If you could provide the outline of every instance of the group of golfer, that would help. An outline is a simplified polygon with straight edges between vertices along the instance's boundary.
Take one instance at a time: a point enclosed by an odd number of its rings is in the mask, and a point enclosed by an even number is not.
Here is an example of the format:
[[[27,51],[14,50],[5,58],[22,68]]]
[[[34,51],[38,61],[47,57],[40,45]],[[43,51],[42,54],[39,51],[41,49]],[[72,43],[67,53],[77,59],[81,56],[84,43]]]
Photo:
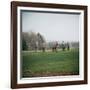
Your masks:
[[[62,50],[62,51],[69,50],[70,50],[70,46],[69,43],[64,43],[64,42],[63,40],[62,44],[59,44],[57,41],[53,43],[51,48],[52,50],[52,52],[57,52],[60,47]],[[46,47],[45,42],[42,46],[42,51],[45,52]]]

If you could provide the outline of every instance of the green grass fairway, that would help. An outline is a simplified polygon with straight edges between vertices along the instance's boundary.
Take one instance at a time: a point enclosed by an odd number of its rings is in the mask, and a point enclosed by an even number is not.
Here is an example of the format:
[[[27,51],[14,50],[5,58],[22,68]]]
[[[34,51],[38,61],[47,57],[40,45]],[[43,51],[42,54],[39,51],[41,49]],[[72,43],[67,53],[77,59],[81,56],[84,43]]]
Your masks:
[[[27,52],[29,51],[22,52],[22,61],[23,59],[22,64],[22,77],[38,77],[53,76],[68,75],[79,75],[79,50],[77,49],[73,49],[69,51],[65,51],[51,52]]]

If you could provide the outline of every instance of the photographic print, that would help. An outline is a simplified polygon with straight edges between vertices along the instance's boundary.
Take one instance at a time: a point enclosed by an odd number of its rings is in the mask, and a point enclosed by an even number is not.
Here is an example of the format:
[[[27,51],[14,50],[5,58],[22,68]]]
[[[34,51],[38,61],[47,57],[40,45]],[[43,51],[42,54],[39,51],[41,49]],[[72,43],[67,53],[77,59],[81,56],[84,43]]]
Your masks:
[[[87,6],[73,5],[64,5],[64,8],[62,4],[49,4],[41,3],[21,2],[12,2],[12,33],[13,41],[12,60],[13,58],[12,65],[12,79],[11,84],[12,88],[32,87],[45,86],[69,85],[76,84],[83,84],[87,83]]]
[[[49,12],[42,12],[36,11],[38,12],[27,10],[29,11],[21,11],[22,23],[22,34],[21,32],[22,38],[22,73],[22,77],[39,77],[50,76],[69,75],[79,75],[79,15],[80,15],[79,13],[75,14],[67,13],[59,12],[61,13]]]

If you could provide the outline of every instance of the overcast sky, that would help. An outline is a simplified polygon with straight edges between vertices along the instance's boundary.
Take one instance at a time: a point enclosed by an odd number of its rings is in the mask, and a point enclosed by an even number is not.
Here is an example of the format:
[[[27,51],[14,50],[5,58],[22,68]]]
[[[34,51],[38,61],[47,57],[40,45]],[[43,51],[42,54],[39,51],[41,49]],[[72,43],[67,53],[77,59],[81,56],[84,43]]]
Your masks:
[[[22,15],[22,31],[24,32],[28,32],[33,31],[37,33],[39,32],[40,33],[44,36],[47,41],[79,41],[79,15],[77,14],[59,14],[53,13],[55,14],[50,13],[46,13],[34,12],[26,12],[26,11],[24,12],[23,10]]]

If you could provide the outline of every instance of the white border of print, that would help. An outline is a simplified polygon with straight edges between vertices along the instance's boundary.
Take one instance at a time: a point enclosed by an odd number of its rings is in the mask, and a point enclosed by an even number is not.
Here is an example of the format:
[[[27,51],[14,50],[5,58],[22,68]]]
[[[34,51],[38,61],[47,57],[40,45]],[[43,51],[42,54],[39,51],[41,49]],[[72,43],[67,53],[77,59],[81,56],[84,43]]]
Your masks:
[[[84,15],[84,14],[83,10],[78,10],[64,9],[53,9],[39,8],[25,7],[18,7],[17,10],[17,32],[18,30],[17,35],[18,33],[17,38],[17,65],[18,63],[17,68],[17,82],[18,84],[33,83],[37,83],[52,82],[56,82],[71,81],[84,80],[84,56],[83,58],[84,54],[84,48],[83,50],[84,46],[84,39],[83,41],[84,33],[84,26],[83,28],[84,22],[84,17],[83,19]],[[80,51],[79,62],[79,71],[80,75],[76,75],[66,76],[59,76],[45,77],[41,77],[27,78],[21,78],[20,75],[21,77],[20,72],[20,68],[21,70],[20,66],[21,68],[20,63],[21,63],[20,60],[20,36],[21,38],[20,33],[20,10],[33,10],[37,11],[35,10],[40,11],[50,11],[65,12],[73,12],[78,13],[76,12],[80,13],[80,21],[79,26],[80,24],[79,33],[80,48],[79,51],[80,49],[79,53]]]

